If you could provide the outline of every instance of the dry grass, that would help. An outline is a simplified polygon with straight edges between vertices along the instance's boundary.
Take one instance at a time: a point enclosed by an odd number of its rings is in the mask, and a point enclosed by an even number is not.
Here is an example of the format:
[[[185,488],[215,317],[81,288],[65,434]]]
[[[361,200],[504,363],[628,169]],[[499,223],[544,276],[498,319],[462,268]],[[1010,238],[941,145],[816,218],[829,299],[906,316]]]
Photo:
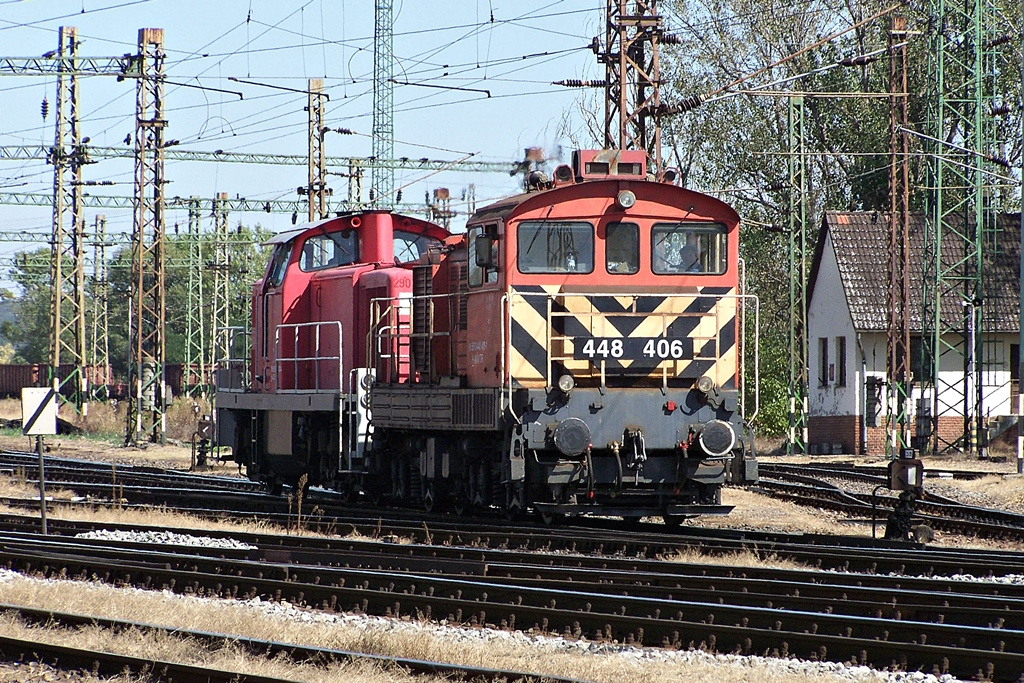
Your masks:
[[[38,498],[39,492],[38,486],[28,484],[23,470],[17,470],[13,476],[0,475],[0,498]],[[47,500],[64,501],[70,501],[76,496],[73,492],[46,486],[46,492]]]
[[[870,527],[865,529],[840,522],[841,517],[829,511],[799,505],[786,501],[781,501],[747,489],[727,487],[723,489],[722,503],[736,508],[726,517],[699,517],[685,521],[684,525],[712,528],[723,528],[825,534],[870,535]]]
[[[1024,477],[1015,475],[1011,476],[1005,476],[992,474],[979,479],[969,480],[953,480],[944,482],[951,486],[955,486],[964,490],[982,495],[990,499],[993,504],[1001,508],[1018,512],[1024,512]]]
[[[123,401],[93,402],[88,404],[88,409],[84,415],[77,414],[74,410],[65,406],[59,412],[61,418],[82,429],[85,435],[92,437],[92,443],[99,439],[115,444],[123,441],[126,428],[126,416],[127,402]],[[197,427],[199,418],[211,412],[209,400],[178,397],[166,412],[166,433],[169,440],[190,444]],[[21,404],[19,399],[0,399],[0,418],[9,419],[21,419]],[[62,436],[58,439],[48,439],[48,441],[67,440],[71,437]]]
[[[779,569],[795,569],[803,570],[815,568],[780,556],[774,552],[765,552],[752,548],[747,548],[723,554],[705,553],[700,547],[688,547],[678,549],[671,553],[659,557],[659,559],[679,563],[699,565],[718,565],[738,567],[759,567]]]
[[[370,683],[386,683],[411,680],[409,676],[390,666],[379,667],[359,662],[344,662],[321,666],[311,663],[295,663],[283,657],[271,659],[251,656],[229,642],[212,649],[199,643],[164,633],[141,630],[130,630],[116,634],[95,626],[71,629],[26,625],[12,615],[0,615],[0,631],[8,636],[35,641],[76,647],[92,651],[100,651],[128,655],[144,659],[179,662],[204,668],[271,677],[317,682],[358,680]],[[435,676],[425,676],[416,680],[431,681],[445,680]],[[135,680],[149,680],[148,674],[142,673]],[[132,680],[123,677],[114,680]]]
[[[498,632],[491,638],[452,638],[452,630],[420,628],[390,620],[297,620],[292,613],[281,617],[236,602],[200,599],[66,581],[41,581],[10,574],[0,585],[0,601],[39,608],[58,606],[63,611],[248,636],[328,648],[348,649],[394,657],[410,657],[480,666],[515,669],[614,683],[634,683],[638,680],[689,683],[736,683],[753,680],[781,683],[840,680],[824,672],[799,674],[784,670],[779,662],[741,658],[734,665],[696,653],[686,658],[694,661],[664,661],[648,656],[625,656],[609,652],[579,652],[550,640],[546,647],[524,644],[524,638]],[[142,657],[190,661],[214,667],[312,681],[422,681],[435,679],[407,677],[395,671],[383,671],[363,665],[336,666],[325,670],[279,662],[251,661],[230,647],[207,651],[194,644],[170,637],[131,633],[121,637],[90,628],[77,635],[91,648],[129,653]],[[10,617],[0,620],[0,632],[9,633],[25,628]],[[68,631],[51,631],[45,638],[69,643]],[[34,637],[44,637],[42,630],[33,628]],[[879,680],[872,675],[859,680]]]

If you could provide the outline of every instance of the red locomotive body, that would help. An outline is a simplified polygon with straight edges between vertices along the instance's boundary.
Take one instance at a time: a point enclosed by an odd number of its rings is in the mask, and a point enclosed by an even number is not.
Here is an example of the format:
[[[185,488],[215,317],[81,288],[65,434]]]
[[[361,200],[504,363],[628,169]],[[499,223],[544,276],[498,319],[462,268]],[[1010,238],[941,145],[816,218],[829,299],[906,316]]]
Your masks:
[[[307,472],[308,480],[366,493],[371,499],[435,507],[504,509],[511,516],[532,508],[547,518],[590,512],[632,517],[657,514],[672,522],[688,515],[729,512],[719,498],[723,483],[756,480],[753,439],[742,417],[742,316],[753,301],[738,292],[738,215],[718,199],[647,178],[643,152],[576,152],[573,165],[558,168],[553,182],[534,174],[531,191],[480,209],[470,218],[465,235],[447,235],[438,227],[384,213],[338,218],[280,236],[272,265],[254,291],[253,382],[248,391],[217,395],[222,430],[253,477],[288,482]],[[377,251],[360,251],[348,265],[306,269],[305,245],[319,241],[330,253],[309,263],[328,263],[339,240],[362,241],[371,224]],[[404,221],[414,221],[417,259],[384,264],[392,250],[385,234]]]
[[[357,430],[369,426],[355,423],[356,394],[365,395],[364,369],[369,354],[370,300],[381,297],[400,299],[411,295],[411,267],[431,245],[437,245],[449,235],[443,228],[419,219],[378,211],[321,220],[276,236],[268,242],[275,248],[263,278],[253,285],[251,346],[248,360],[227,361],[218,371],[218,440],[232,447],[235,459],[247,466],[250,477],[276,484],[295,481],[304,473],[311,484],[330,485],[351,462],[338,459],[341,451],[352,452]]]

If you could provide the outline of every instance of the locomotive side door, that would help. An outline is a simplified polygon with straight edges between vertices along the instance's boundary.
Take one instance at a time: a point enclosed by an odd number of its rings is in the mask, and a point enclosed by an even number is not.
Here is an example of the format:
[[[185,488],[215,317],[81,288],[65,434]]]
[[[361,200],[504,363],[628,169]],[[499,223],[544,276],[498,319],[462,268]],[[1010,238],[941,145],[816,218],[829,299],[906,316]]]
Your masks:
[[[468,233],[468,250],[466,310],[467,328],[462,334],[462,341],[459,356],[466,359],[463,368],[469,387],[495,387],[503,384],[502,351],[502,330],[505,324],[502,303],[504,285],[501,237],[502,230],[497,222],[469,227]]]

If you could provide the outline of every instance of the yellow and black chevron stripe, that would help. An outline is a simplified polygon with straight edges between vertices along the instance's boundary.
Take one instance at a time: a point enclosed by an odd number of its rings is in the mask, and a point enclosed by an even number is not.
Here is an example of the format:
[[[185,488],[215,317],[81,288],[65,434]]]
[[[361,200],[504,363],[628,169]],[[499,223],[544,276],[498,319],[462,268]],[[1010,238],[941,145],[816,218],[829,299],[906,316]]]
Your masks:
[[[691,293],[638,295],[590,294],[564,294],[555,286],[519,286],[510,293],[509,304],[511,323],[509,368],[514,384],[525,387],[545,386],[567,371],[578,381],[600,377],[602,361],[606,377],[616,377],[620,385],[660,383],[665,373],[669,378],[694,379],[709,373],[720,388],[735,388],[737,366],[735,289],[727,287],[704,287]]]

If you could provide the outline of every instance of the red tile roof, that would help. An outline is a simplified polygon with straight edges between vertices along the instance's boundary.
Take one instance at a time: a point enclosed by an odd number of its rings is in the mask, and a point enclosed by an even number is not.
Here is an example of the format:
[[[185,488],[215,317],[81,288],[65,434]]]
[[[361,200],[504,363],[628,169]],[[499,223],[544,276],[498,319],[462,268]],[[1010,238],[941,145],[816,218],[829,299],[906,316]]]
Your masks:
[[[888,214],[869,212],[827,212],[819,236],[807,293],[812,299],[826,234],[831,236],[841,280],[855,328],[859,331],[885,331],[887,327],[886,315],[888,240]],[[999,214],[983,253],[983,332],[1019,332],[1020,246],[1020,214]],[[923,264],[925,220],[923,214],[913,214],[910,223],[910,324],[912,332],[921,332]],[[971,272],[957,266],[956,254],[964,254],[962,241],[948,231],[942,246],[943,266],[952,277],[959,272],[973,280]],[[962,314],[962,291],[954,286],[942,296],[943,320],[954,320]]]

